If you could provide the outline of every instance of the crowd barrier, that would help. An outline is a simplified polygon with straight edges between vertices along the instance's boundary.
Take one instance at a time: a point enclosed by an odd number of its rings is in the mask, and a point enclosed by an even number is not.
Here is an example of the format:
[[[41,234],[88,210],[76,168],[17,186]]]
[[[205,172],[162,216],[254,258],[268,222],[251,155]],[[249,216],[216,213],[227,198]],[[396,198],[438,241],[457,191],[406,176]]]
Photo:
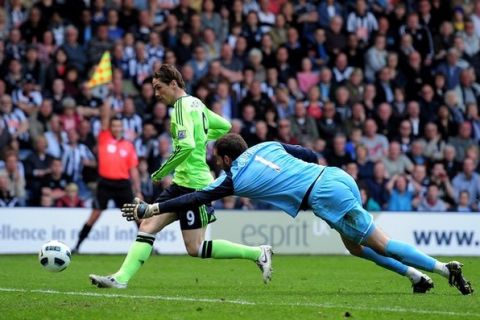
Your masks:
[[[207,229],[207,239],[221,238],[248,245],[271,244],[277,254],[346,254],[345,249],[337,232],[331,229],[326,223],[309,212],[301,212],[295,220],[280,211],[226,211],[217,211],[217,221]],[[388,212],[374,215],[376,224],[394,238],[405,241],[432,255],[451,255],[480,256],[480,213],[396,213]],[[79,230],[90,214],[90,209],[24,208],[0,209],[0,254],[23,253],[36,253],[43,242],[53,239],[64,241],[71,247],[75,244]],[[93,229],[89,237],[82,246],[82,253],[125,253],[136,237],[137,229],[134,223],[125,221],[121,216],[120,211],[111,209],[104,212]],[[175,222],[156,235],[155,249],[161,254],[186,254],[178,222]]]

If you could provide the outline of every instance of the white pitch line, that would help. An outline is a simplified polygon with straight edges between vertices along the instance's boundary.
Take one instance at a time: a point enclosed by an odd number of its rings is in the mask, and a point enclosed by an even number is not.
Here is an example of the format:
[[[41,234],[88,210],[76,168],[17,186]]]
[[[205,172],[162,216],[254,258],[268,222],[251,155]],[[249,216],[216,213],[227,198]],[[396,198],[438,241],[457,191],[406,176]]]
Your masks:
[[[208,303],[225,303],[239,305],[249,305],[256,306],[260,305],[277,306],[290,306],[322,308],[368,311],[378,311],[398,313],[431,314],[449,316],[476,317],[480,318],[480,314],[468,312],[461,312],[430,310],[409,309],[398,307],[380,307],[354,306],[335,304],[307,303],[295,302],[297,303],[279,303],[255,302],[240,300],[208,299],[210,298],[199,298],[179,296],[163,296],[141,295],[115,294],[85,292],[49,290],[37,289],[31,290],[15,288],[0,288],[0,292],[5,292],[10,293],[15,292],[52,294],[76,296],[98,297],[111,298],[116,298],[139,299],[144,300],[148,299],[152,300],[173,301],[203,302]]]

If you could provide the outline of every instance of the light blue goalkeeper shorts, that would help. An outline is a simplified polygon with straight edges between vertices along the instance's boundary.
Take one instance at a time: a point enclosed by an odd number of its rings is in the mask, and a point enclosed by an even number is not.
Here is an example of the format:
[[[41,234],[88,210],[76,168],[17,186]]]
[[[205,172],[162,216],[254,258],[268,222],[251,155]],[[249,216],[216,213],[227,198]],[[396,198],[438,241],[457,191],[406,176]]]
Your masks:
[[[316,182],[310,194],[308,201],[315,215],[326,221],[330,227],[338,231],[341,235],[358,244],[360,244],[374,231],[375,227],[372,215],[365,210],[362,206],[360,191],[354,179],[344,171],[338,168],[332,167],[327,167]]]

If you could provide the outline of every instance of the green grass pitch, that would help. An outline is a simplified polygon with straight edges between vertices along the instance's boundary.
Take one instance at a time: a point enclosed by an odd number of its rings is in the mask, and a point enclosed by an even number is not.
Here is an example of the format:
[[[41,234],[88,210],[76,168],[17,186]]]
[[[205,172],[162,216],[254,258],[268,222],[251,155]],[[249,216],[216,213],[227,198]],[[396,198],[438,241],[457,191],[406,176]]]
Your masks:
[[[413,295],[408,280],[360,259],[346,256],[274,256],[274,269],[273,282],[264,286],[259,269],[252,262],[235,260],[203,260],[182,256],[153,256],[131,282],[126,290],[99,289],[91,286],[88,280],[88,273],[106,274],[117,269],[124,256],[96,256],[84,255],[74,256],[68,269],[60,273],[49,273],[40,266],[36,256],[30,255],[0,256],[0,319],[7,319],[174,319],[333,319],[480,319],[480,300],[477,295],[463,296],[440,276],[434,275],[435,287],[430,293],[423,295]],[[463,262],[465,275],[480,292],[480,258],[463,258],[457,258]]]

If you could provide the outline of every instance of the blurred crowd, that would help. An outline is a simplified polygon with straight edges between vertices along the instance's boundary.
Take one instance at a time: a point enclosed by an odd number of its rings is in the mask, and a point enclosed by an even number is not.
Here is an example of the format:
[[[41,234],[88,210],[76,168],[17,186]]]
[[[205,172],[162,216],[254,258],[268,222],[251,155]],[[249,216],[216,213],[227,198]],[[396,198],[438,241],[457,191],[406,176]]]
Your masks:
[[[202,99],[211,109],[231,121],[232,131],[241,134],[250,145],[270,140],[307,146],[319,155],[319,163],[343,168],[358,181],[367,210],[477,212],[480,200],[480,165],[479,160],[480,120],[478,107],[480,99],[480,1],[405,0],[327,0],[317,1],[295,0],[44,0],[35,1],[0,0],[0,206],[82,207],[91,205],[97,177],[96,138],[100,129],[99,107],[108,100],[117,117],[123,119],[125,139],[133,141],[139,157],[143,196],[149,201],[172,180],[167,178],[158,186],[153,186],[149,177],[170,155],[169,114],[171,107],[155,100],[150,78],[163,62],[176,65],[183,75],[189,93]],[[100,94],[86,85],[94,66],[106,50],[111,51],[114,79],[108,87],[109,100],[99,98]],[[215,203],[217,208],[270,209],[264,204],[231,197]],[[219,173],[209,145],[209,161],[215,175]]]

